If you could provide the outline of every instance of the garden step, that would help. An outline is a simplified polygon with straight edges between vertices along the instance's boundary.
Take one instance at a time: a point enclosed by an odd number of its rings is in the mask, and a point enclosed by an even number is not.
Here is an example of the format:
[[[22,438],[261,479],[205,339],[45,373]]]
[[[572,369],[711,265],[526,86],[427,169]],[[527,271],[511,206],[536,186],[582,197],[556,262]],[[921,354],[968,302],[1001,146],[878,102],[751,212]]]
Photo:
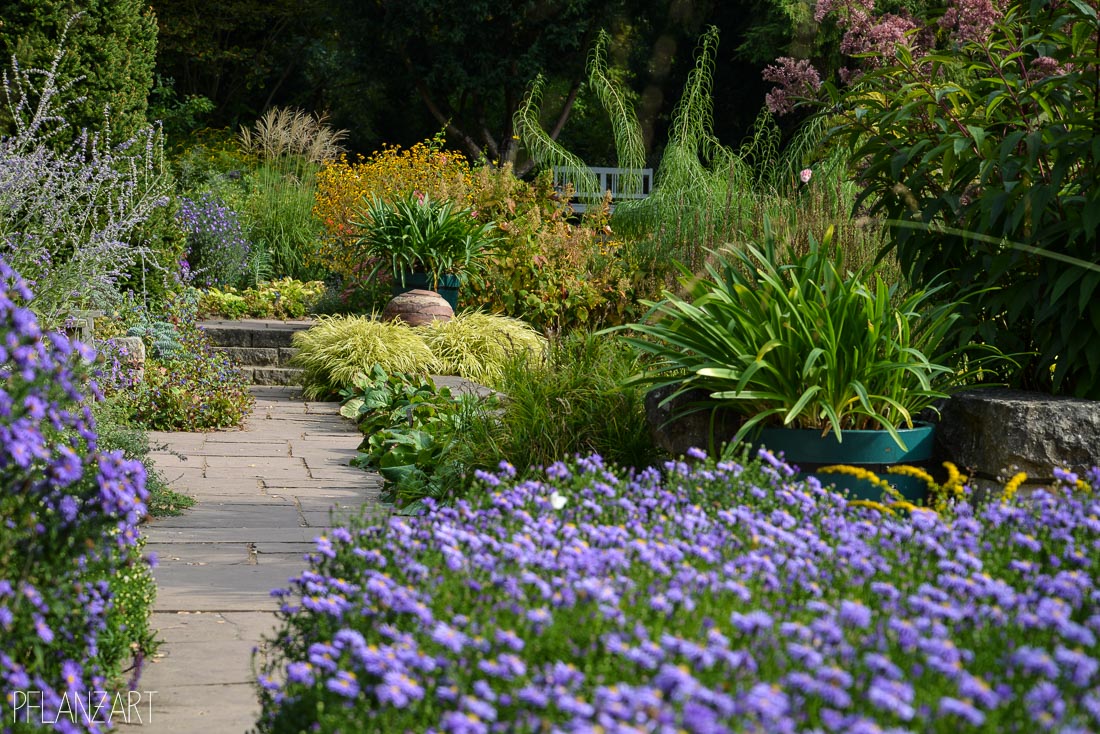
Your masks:
[[[259,319],[255,320],[210,320],[202,322],[200,326],[207,334],[215,346],[230,348],[284,348],[291,347],[293,333],[309,328],[314,323],[308,320],[294,321],[285,321],[270,319]]]
[[[283,366],[251,366],[245,365],[239,368],[249,379],[250,384],[254,385],[275,386],[286,386],[301,385],[301,369]]]
[[[312,321],[284,321],[270,320],[214,320],[202,322],[200,326],[211,340],[215,350],[227,354],[238,364],[252,385],[291,385],[300,384],[300,370],[289,366],[291,357],[298,351],[292,345],[293,333],[309,328]]]

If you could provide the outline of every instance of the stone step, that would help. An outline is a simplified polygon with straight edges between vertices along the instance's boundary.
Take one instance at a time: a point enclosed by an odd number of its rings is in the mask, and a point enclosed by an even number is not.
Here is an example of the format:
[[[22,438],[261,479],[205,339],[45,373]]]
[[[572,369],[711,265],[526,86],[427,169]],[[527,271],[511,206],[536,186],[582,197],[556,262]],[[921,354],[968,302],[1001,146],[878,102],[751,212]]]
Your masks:
[[[294,321],[266,320],[213,320],[203,321],[200,325],[215,346],[229,348],[250,348],[269,349],[288,348],[292,346],[292,337],[295,332],[310,328],[314,322],[308,320]]]
[[[301,369],[282,366],[246,366],[239,368],[252,385],[275,386],[301,385]]]
[[[251,384],[258,385],[299,385],[301,370],[289,366],[291,358],[298,350],[292,346],[292,334],[311,327],[312,321],[244,320],[210,320],[199,324],[214,346],[214,350],[227,354],[236,362]]]

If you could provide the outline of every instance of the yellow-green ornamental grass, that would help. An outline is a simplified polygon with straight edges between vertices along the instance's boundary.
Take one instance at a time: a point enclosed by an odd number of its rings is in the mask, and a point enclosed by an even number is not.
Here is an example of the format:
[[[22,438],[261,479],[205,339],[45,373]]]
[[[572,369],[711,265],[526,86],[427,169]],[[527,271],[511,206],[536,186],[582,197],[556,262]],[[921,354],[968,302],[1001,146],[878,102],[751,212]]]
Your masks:
[[[443,374],[460,376],[490,386],[501,377],[505,364],[517,353],[540,354],[545,345],[545,339],[523,321],[474,311],[458,315],[449,322],[437,322],[421,327],[411,327],[401,322],[382,322],[366,316],[323,316],[313,328],[294,334],[294,345],[299,349],[292,362],[303,370],[302,378],[305,398],[310,399],[334,398],[344,387],[349,387],[357,374],[369,372],[377,364],[388,373],[402,372],[413,375]]]
[[[505,364],[515,353],[539,356],[545,347],[545,339],[524,322],[513,318],[473,311],[461,315],[449,321],[436,321],[417,329],[438,361],[437,370],[442,374],[458,375],[482,384],[493,385],[502,378]]]

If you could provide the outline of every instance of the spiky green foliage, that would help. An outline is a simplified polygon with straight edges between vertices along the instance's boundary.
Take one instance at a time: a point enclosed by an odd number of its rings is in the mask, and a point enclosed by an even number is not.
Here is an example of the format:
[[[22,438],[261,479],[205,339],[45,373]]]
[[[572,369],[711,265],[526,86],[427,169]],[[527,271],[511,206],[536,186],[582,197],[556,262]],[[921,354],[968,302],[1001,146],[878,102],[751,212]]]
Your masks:
[[[642,192],[642,179],[638,171],[644,167],[646,159],[641,126],[634,110],[619,84],[614,80],[609,71],[607,59],[607,49],[610,42],[610,35],[602,30],[588,60],[588,74],[589,82],[598,99],[610,117],[619,167],[630,171],[620,177],[619,189],[622,194],[637,194]]]
[[[546,347],[546,340],[529,325],[517,319],[474,311],[462,314],[449,321],[435,321],[418,329],[437,359],[441,373],[461,376],[484,385],[498,386],[509,362],[517,355],[524,360],[540,355]]]
[[[452,453],[455,459],[470,469],[492,469],[504,460],[519,468],[549,465],[565,456],[597,452],[608,462],[626,466],[648,466],[657,455],[646,424],[643,387],[627,383],[629,377],[641,368],[640,356],[621,339],[577,331],[552,342],[539,358],[532,361],[514,360],[507,365],[499,390],[506,396],[497,412],[483,412],[468,422]]]
[[[294,344],[299,350],[291,363],[303,369],[302,378],[305,398],[310,399],[332,399],[344,388],[351,385],[359,373],[370,373],[376,364],[389,373],[400,372],[411,374],[428,375],[435,369],[436,359],[418,332],[401,323],[385,323],[363,316],[335,316],[320,318],[315,326],[294,335]]]
[[[646,199],[622,202],[615,210],[613,222],[616,231],[637,236],[653,236],[663,240],[667,253],[695,264],[699,244],[713,240],[717,229],[719,237],[724,234],[735,195],[750,188],[751,176],[743,160],[719,142],[713,132],[713,71],[719,36],[717,28],[711,27],[703,35],[696,53],[696,65],[689,74],[682,96],[674,112],[667,145],[654,181],[653,191]]]
[[[600,197],[597,180],[583,161],[560,145],[542,128],[539,118],[541,97],[545,79],[540,74],[534,81],[526,98],[515,114],[513,120],[513,125],[529,154],[543,168],[556,170],[558,180],[571,185],[577,198],[587,204],[596,204]]]

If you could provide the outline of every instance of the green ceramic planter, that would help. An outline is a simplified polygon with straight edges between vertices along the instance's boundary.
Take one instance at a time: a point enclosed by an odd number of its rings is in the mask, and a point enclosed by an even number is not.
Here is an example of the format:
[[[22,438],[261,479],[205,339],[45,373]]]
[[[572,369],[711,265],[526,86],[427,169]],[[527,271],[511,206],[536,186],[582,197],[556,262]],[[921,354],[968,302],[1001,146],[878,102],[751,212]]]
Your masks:
[[[815,475],[823,485],[835,484],[838,490],[847,490],[852,498],[880,501],[882,490],[867,482],[847,475],[830,473],[814,474],[815,470],[831,465],[844,464],[863,468],[874,472],[894,485],[908,501],[917,503],[927,500],[928,488],[925,482],[915,478],[885,473],[886,467],[896,464],[909,464],[928,470],[933,450],[935,424],[915,423],[913,429],[902,429],[898,431],[906,446],[904,451],[886,431],[866,430],[843,430],[843,441],[838,441],[833,433],[823,437],[819,430],[790,429],[764,429],[755,443],[777,454],[782,453],[786,461],[800,470],[800,476]]]
[[[441,276],[438,286],[433,289],[430,274],[417,272],[415,273],[406,273],[404,277],[404,287],[401,283],[401,279],[395,279],[392,288],[392,295],[396,296],[417,289],[434,291],[440,294],[456,313],[459,306],[457,305],[460,282],[457,276],[449,274]]]

